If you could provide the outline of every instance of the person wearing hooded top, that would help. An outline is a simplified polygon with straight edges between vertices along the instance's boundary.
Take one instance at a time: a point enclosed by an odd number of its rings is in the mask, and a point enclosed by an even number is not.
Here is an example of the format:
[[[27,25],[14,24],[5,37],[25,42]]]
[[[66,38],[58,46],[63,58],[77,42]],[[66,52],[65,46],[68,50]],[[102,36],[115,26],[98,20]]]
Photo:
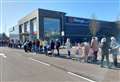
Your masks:
[[[104,63],[104,59],[106,56],[107,66],[109,68],[110,68],[109,61],[109,50],[110,48],[109,43],[105,37],[104,36],[101,40],[101,45],[100,43],[101,51],[101,67],[103,67]]]
[[[113,63],[116,68],[117,66],[117,58],[119,47],[119,46],[115,38],[116,37],[111,37],[111,41],[110,45],[111,51],[113,58]]]

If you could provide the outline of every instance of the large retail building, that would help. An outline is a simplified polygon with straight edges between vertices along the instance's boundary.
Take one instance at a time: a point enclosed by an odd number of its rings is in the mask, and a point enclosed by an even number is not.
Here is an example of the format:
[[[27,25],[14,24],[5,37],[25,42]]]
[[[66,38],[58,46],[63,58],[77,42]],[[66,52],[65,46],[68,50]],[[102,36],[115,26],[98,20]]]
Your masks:
[[[18,30],[19,39],[23,41],[27,40],[42,39],[55,39],[57,38],[66,40],[66,38],[70,38],[71,40],[71,42],[78,42],[88,40],[90,39],[92,35],[90,29],[90,24],[92,20],[93,19],[80,18],[76,17],[66,16],[66,13],[62,12],[49,10],[43,9],[36,9],[36,10],[29,14],[24,17],[18,21],[17,28],[18,26],[19,32]],[[117,35],[119,31],[116,27],[116,26],[115,22],[102,21],[98,20],[97,21],[99,28],[99,29],[96,35],[101,38],[103,35],[110,36],[117,36]],[[11,31],[10,34],[12,33]]]

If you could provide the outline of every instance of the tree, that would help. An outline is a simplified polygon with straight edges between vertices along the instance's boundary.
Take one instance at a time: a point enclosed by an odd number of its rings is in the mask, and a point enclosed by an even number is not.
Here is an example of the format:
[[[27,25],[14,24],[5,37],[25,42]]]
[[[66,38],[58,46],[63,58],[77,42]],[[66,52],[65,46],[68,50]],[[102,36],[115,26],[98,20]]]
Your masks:
[[[92,18],[89,25],[90,31],[92,35],[92,36],[96,36],[97,31],[98,33],[99,28],[99,24],[96,19],[95,15],[93,13]]]
[[[3,40],[7,40],[8,38],[8,36],[4,33],[2,33],[2,38]]]

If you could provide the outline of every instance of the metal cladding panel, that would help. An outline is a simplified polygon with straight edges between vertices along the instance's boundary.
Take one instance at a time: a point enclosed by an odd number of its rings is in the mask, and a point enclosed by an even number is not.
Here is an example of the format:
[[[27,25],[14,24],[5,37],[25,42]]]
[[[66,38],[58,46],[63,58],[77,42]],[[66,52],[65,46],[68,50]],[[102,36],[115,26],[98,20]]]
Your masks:
[[[90,21],[91,23],[92,19],[81,18],[75,17],[67,16],[64,18],[65,24],[64,26],[65,30],[65,37],[69,38],[74,42],[78,39],[85,39],[83,38],[89,39],[91,37],[90,26]],[[113,36],[111,35],[117,36],[118,35],[118,31],[116,27],[114,22],[105,21],[99,20],[95,20],[98,22],[99,26],[98,25],[99,29],[96,35],[96,36],[101,37],[104,35],[107,36]]]
[[[38,17],[38,10],[34,10],[33,12],[27,15],[18,21],[18,23],[19,25],[24,23],[37,17]]]

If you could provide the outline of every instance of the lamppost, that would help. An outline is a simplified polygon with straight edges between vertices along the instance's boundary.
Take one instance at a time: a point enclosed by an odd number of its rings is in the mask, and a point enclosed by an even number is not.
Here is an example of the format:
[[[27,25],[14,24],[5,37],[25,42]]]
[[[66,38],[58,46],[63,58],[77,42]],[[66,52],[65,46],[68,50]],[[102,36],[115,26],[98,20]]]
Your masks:
[[[61,32],[62,38],[62,43],[64,46],[64,35],[65,35],[64,31]]]

